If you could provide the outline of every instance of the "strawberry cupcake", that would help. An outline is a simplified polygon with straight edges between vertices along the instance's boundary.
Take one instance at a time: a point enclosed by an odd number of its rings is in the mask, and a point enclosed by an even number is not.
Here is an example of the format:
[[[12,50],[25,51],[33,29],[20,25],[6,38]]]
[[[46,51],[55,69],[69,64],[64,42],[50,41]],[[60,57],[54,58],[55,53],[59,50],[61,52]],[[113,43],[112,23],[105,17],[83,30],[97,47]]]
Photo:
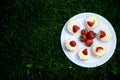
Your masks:
[[[97,17],[93,16],[89,16],[86,20],[86,26],[91,29],[93,29],[97,27],[99,22]]]
[[[90,57],[90,53],[88,49],[86,48],[84,49],[80,49],[78,53],[79,58],[82,60],[86,60]]]
[[[78,44],[75,40],[71,39],[70,39],[66,41],[65,44],[66,49],[70,51],[75,51],[78,45]]]
[[[97,56],[100,57],[104,56],[106,51],[106,49],[104,45],[99,44],[95,44],[92,48],[93,53]]]
[[[98,34],[98,36],[99,40],[104,41],[109,41],[111,39],[112,33],[111,35],[110,31],[106,30],[100,30]]]
[[[73,34],[77,33],[80,29],[79,23],[73,20],[69,22],[67,26],[68,31],[72,34]]]

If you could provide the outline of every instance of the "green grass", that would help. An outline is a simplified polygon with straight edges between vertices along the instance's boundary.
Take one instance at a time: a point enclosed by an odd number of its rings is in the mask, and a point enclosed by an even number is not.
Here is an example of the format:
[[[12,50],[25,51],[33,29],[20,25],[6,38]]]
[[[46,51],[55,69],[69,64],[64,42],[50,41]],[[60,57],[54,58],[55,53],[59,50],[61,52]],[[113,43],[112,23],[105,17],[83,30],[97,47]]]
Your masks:
[[[120,26],[119,18],[120,20],[119,9],[120,5],[118,1],[116,0],[106,0],[102,1],[98,0],[1,0],[0,3],[0,73],[1,71],[0,79],[3,80],[54,80],[52,79],[61,80],[65,79],[68,80],[111,80],[120,78],[120,69],[119,64],[120,60],[119,56],[120,48],[119,43],[120,45],[120,35],[119,31],[120,29],[119,24]],[[109,61],[103,65],[96,68],[83,68],[76,65],[70,61],[68,59],[64,54],[61,48],[60,39],[61,30],[68,19],[77,14],[84,12],[91,12],[99,14],[103,16],[110,21],[114,28],[116,32],[117,38],[117,45],[115,53]]]

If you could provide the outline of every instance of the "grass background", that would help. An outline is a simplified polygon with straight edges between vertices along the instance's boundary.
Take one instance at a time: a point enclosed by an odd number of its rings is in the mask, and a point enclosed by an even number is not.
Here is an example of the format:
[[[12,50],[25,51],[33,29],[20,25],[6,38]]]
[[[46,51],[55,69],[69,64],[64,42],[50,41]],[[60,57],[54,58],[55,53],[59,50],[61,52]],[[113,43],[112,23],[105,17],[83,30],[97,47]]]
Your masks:
[[[0,79],[3,80],[51,80],[55,79],[56,80],[64,80],[62,79],[71,80],[114,80],[119,79],[120,73],[120,69],[119,65],[120,59],[120,36],[119,38],[120,34],[119,32],[120,28],[120,20],[119,9],[120,7],[119,0],[66,0],[0,0],[0,74],[1,72]],[[103,16],[110,21],[114,28],[116,32],[117,38],[117,44],[115,53],[109,61],[103,65],[96,68],[83,68],[76,65],[69,61],[62,51],[60,43],[60,37],[61,31],[64,25],[68,19],[77,14],[84,12],[91,12],[99,14]]]

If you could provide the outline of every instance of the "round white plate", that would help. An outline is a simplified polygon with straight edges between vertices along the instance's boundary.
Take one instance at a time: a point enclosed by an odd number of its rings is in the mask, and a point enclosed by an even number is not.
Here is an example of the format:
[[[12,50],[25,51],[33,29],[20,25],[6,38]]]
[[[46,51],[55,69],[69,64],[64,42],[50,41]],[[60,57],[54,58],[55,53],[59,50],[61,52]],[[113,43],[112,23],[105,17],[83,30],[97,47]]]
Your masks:
[[[61,45],[64,52],[68,59],[74,63],[80,66],[85,67],[96,67],[101,65],[108,61],[110,59],[114,52],[116,47],[116,35],[114,30],[112,26],[109,22],[108,20],[107,20],[103,17],[97,14],[93,13],[82,13],[78,14],[74,16],[70,19],[67,21],[62,30],[61,35]],[[68,21],[75,20],[80,24],[80,31],[85,28],[85,21],[87,17],[88,19],[88,16],[94,16],[98,17],[99,21],[99,23],[98,28],[97,26],[94,30],[93,28],[92,30],[97,33],[102,29],[106,29],[110,31],[112,35],[112,36],[111,40],[107,41],[108,42],[103,42],[99,40],[96,38],[95,37],[94,42],[92,46],[91,47],[87,47],[83,42],[80,42],[79,39],[80,35],[81,35],[79,31],[77,34],[73,34],[69,33],[67,29],[67,24],[70,22]],[[90,51],[92,47],[94,44],[98,44],[96,43],[103,44],[105,46],[107,50],[106,51],[105,55],[102,57],[96,57],[92,52],[88,60],[84,61],[79,58],[78,55],[78,51],[82,48],[86,48],[86,46]],[[76,40],[77,41],[79,45],[77,49],[73,52],[68,51],[65,47],[64,44],[66,40],[71,39],[71,38]]]

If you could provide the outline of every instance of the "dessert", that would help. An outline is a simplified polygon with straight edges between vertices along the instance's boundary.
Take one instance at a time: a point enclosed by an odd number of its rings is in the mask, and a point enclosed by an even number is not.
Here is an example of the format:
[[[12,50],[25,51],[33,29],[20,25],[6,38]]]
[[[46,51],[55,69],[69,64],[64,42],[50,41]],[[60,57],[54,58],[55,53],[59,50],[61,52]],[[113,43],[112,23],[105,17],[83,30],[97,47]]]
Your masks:
[[[99,22],[97,17],[93,16],[89,16],[86,20],[86,26],[91,29],[92,29],[96,28]]]
[[[98,38],[102,41],[109,41],[110,40],[112,35],[111,35],[110,31],[106,30],[100,30],[98,36]]]
[[[80,49],[78,53],[79,58],[82,60],[86,60],[90,57],[90,53],[88,49],[86,48],[84,49]]]
[[[72,34],[75,34],[76,33],[80,30],[79,23],[75,21],[70,21],[67,26],[68,31]]]
[[[89,16],[85,19],[84,25],[83,25],[80,26],[79,22],[79,20],[81,24],[82,24],[81,21],[82,19],[77,20],[73,20],[73,19],[68,22],[66,28],[68,32],[68,33],[75,34],[79,34],[77,35],[71,35],[69,36],[73,38],[71,39],[69,39],[64,42],[64,46],[66,49],[67,50],[72,52],[73,51],[74,51],[76,56],[76,51],[78,56],[81,60],[87,60],[90,56],[91,53],[95,54],[94,55],[95,58],[97,56],[99,58],[105,55],[106,51],[106,49],[105,45],[101,44],[97,44],[93,42],[96,41],[95,37],[96,39],[96,35],[98,39],[97,40],[99,39],[101,41],[108,41],[110,40],[112,35],[111,35],[110,31],[105,29],[104,25],[102,25],[101,21],[99,22],[99,18],[98,19],[99,15],[98,17],[93,15],[91,15]],[[80,42],[80,47],[79,47],[78,43],[79,45],[79,42],[75,41],[78,39],[78,35],[79,37],[79,41],[80,41],[85,44],[83,46]],[[99,29],[100,30],[97,35],[96,34],[96,33]],[[100,22],[100,25],[102,26],[98,27],[98,23],[99,24]],[[79,48],[82,48],[79,50],[78,52],[78,48]],[[77,39],[75,39],[76,37]],[[91,56],[93,56],[92,54]]]
[[[104,55],[106,51],[106,49],[104,45],[100,44],[95,44],[92,49],[93,53],[97,56],[100,57],[104,56]]]
[[[76,41],[72,39],[70,39],[65,42],[65,46],[67,50],[72,51],[76,50],[76,49],[78,45]]]

